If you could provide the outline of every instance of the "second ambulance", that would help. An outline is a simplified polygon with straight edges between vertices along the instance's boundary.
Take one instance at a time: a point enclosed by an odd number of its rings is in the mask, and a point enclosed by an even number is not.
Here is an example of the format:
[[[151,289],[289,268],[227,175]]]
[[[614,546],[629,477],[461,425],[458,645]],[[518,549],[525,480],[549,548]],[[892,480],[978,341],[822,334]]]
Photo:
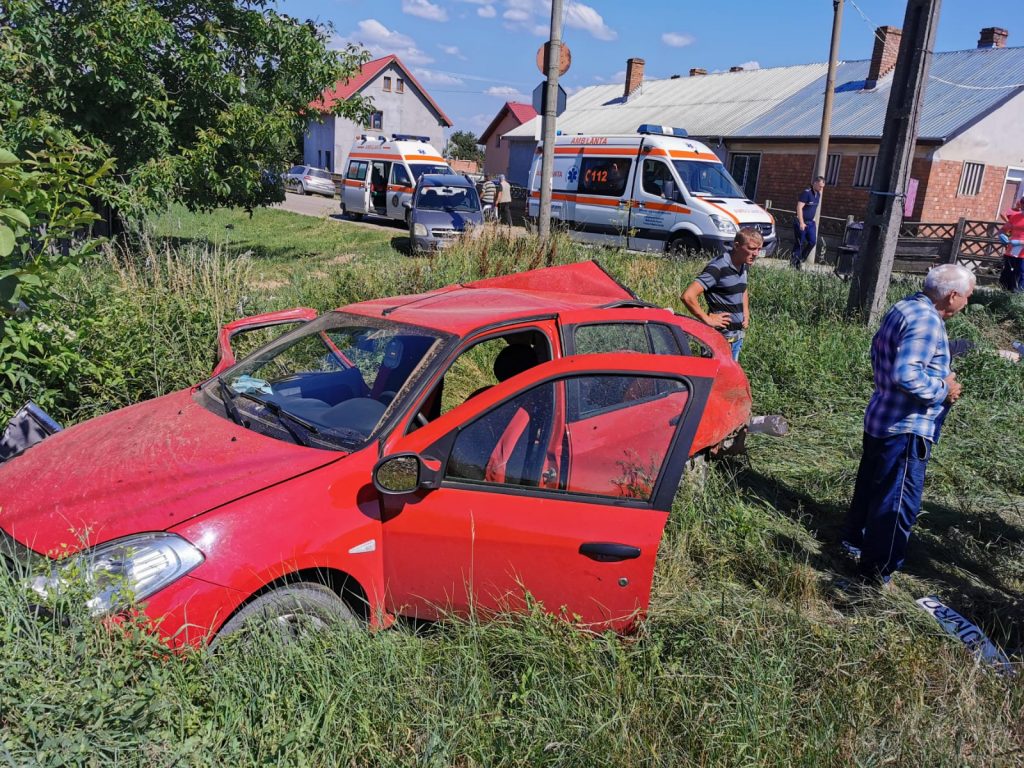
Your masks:
[[[643,124],[634,135],[581,135],[561,136],[556,139],[552,188],[552,221],[562,223],[576,239],[637,250],[689,254],[704,250],[717,254],[729,250],[739,228],[756,228],[763,235],[765,252],[773,251],[777,242],[773,219],[764,209],[750,200],[728,173],[719,159],[705,144],[689,139],[683,129]],[[538,148],[530,173],[529,217],[538,217],[542,157]]]

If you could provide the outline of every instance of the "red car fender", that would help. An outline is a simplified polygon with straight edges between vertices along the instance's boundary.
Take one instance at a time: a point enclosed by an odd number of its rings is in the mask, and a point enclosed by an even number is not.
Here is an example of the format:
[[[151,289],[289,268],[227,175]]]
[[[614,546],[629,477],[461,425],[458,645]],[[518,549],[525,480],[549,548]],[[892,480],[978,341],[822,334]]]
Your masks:
[[[314,319],[319,315],[315,309],[300,307],[257,315],[238,319],[225,324],[220,329],[218,335],[218,361],[210,377],[216,376],[231,366],[235,364],[236,360],[231,344],[232,338],[239,333],[266,327],[299,322],[304,323]]]
[[[197,546],[207,559],[188,576],[207,585],[206,594],[188,595],[194,608],[188,617],[190,642],[207,634],[212,635],[241,606],[266,587],[305,571],[302,580],[321,580],[328,571],[349,576],[365,593],[372,627],[386,626],[392,618],[383,614],[383,552],[379,497],[370,477],[377,458],[378,444],[373,444],[355,454],[216,509],[171,529]],[[180,599],[167,597],[175,585],[151,599],[148,614],[156,617],[169,610],[160,627],[161,635],[172,635],[183,626],[184,616],[177,607]]]

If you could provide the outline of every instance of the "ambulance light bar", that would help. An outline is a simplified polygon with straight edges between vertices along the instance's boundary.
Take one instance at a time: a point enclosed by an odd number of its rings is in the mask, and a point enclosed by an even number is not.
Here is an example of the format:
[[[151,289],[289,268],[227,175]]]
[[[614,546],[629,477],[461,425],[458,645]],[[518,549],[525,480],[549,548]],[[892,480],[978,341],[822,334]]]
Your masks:
[[[408,134],[392,134],[392,139],[395,140],[420,141],[425,143],[429,143],[430,137],[426,136],[420,136]]]
[[[683,138],[689,137],[685,129],[652,124],[641,124],[637,130],[637,134],[661,135]]]

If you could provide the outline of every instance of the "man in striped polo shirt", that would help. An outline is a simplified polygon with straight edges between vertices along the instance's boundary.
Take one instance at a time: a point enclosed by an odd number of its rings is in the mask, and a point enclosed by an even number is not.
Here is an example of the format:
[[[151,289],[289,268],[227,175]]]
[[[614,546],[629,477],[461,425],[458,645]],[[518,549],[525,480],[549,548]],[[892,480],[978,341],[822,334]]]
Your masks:
[[[756,229],[744,228],[737,233],[730,253],[726,253],[711,261],[683,294],[682,301],[689,311],[698,319],[721,332],[730,343],[734,360],[738,360],[749,321],[749,306],[747,286],[747,268],[753,264],[763,244],[763,237]],[[698,299],[703,293],[707,306],[707,312],[702,308]]]

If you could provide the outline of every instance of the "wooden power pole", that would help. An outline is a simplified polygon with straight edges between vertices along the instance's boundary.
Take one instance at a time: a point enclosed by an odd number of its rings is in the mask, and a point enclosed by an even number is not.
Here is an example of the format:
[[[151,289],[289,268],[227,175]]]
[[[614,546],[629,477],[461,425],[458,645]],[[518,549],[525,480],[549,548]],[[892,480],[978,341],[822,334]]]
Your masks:
[[[844,0],[833,0],[834,14],[827,74],[818,151],[813,178],[826,175],[832,108],[834,97],[838,50],[841,32]],[[824,192],[823,188],[815,212],[815,231],[820,233],[820,222]],[[817,247],[816,242],[808,254],[806,261],[809,265],[815,263]]]
[[[556,116],[558,97],[558,81],[561,56],[561,33],[563,0],[552,0],[551,8],[550,39],[548,49],[546,95],[542,119],[542,156],[540,194],[538,217],[538,235],[544,241],[550,236],[551,218],[552,175],[553,171]]]
[[[930,66],[941,0],[908,0],[902,32],[902,37],[892,80],[883,133],[875,168],[865,224],[849,293],[847,314],[861,316],[869,324],[875,323],[886,308],[888,290],[902,217],[906,190],[914,152],[920,115],[923,104],[926,80]]]

